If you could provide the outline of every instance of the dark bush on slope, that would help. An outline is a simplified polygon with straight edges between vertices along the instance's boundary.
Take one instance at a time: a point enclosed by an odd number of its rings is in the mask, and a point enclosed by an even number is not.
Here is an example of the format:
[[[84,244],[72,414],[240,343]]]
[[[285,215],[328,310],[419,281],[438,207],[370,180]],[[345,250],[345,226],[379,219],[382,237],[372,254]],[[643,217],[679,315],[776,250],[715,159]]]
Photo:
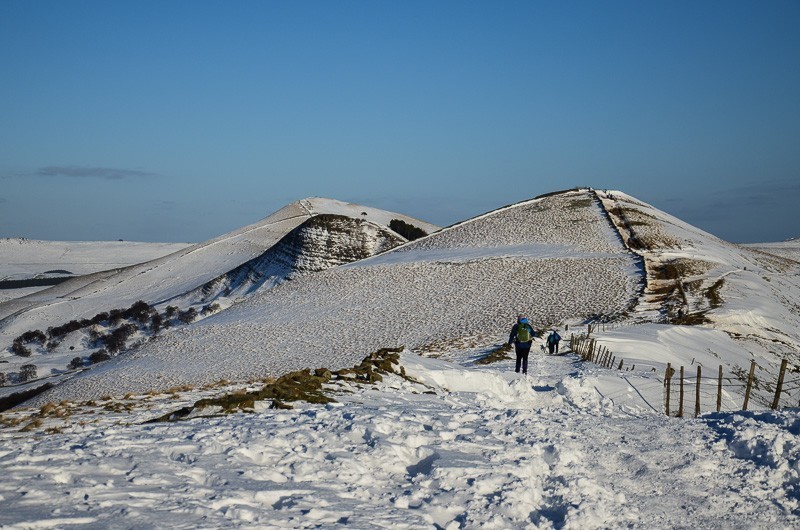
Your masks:
[[[197,317],[197,310],[192,307],[178,314],[178,319],[181,323],[188,324],[194,321]]]
[[[90,321],[93,324],[98,324],[104,321],[109,319],[109,313],[105,312],[101,312],[94,316]]]
[[[76,331],[86,326],[91,325],[87,319],[85,326],[82,322],[75,321],[77,320],[73,320],[64,325],[58,326],[48,328],[48,334],[51,338],[60,337],[64,336],[71,332]]]
[[[123,318],[123,310],[118,309],[114,309],[109,312],[108,319],[109,323],[113,326],[118,324]]]
[[[82,367],[84,363],[81,357],[74,357],[70,362],[68,365],[68,369],[76,369]]]
[[[389,228],[402,236],[409,241],[415,240],[428,235],[425,231],[418,227],[398,219],[392,219],[389,224]]]
[[[101,341],[108,352],[115,353],[125,348],[127,339],[138,330],[137,326],[130,324],[125,324],[116,329],[112,332],[102,337],[101,336]]]
[[[122,314],[123,318],[131,320],[144,324],[149,321],[153,310],[146,302],[139,300],[133,304],[130,308],[126,309]]]
[[[212,314],[220,310],[221,308],[220,304],[215,302],[214,303],[204,306],[201,310],[201,314],[204,316]]]
[[[12,345],[11,350],[13,354],[23,357],[30,357],[32,354],[31,350],[24,345],[20,341],[15,340]]]
[[[37,378],[37,367],[32,364],[25,364],[20,367],[19,377],[21,382],[26,382]]]
[[[40,330],[32,330],[24,333],[15,340],[20,342],[24,344],[34,342],[38,342],[43,345],[47,339],[46,335]]]
[[[163,317],[157,312],[152,315],[150,324],[151,330],[153,334],[158,334],[164,324]]]
[[[104,350],[100,350],[95,352],[90,355],[89,360],[91,364],[102,362],[110,359],[110,355]]]

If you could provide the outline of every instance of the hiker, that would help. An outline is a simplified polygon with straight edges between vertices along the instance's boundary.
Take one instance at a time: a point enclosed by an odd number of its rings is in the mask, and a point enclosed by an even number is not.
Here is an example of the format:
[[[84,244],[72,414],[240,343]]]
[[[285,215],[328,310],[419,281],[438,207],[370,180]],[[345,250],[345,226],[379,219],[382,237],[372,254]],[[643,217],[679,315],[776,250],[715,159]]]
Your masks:
[[[561,339],[560,335],[558,334],[556,330],[552,330],[547,339],[547,344],[548,350],[550,354],[558,353],[558,349],[559,343]]]
[[[528,358],[532,343],[534,331],[527,318],[522,315],[518,315],[516,324],[512,327],[508,342],[509,345],[514,345],[516,354],[516,363],[515,372],[519,373],[521,368],[523,374],[527,374]]]

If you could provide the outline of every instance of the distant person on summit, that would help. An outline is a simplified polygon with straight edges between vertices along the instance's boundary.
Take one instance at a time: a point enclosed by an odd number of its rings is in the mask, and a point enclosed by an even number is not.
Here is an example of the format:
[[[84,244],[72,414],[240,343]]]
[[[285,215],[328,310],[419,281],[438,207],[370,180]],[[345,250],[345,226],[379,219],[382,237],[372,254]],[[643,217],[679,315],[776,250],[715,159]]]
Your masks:
[[[527,374],[528,358],[534,335],[534,331],[527,318],[522,315],[518,315],[517,322],[512,328],[508,343],[509,345],[513,344],[515,346],[516,358],[516,365],[515,372],[519,373],[522,367],[522,374]]]

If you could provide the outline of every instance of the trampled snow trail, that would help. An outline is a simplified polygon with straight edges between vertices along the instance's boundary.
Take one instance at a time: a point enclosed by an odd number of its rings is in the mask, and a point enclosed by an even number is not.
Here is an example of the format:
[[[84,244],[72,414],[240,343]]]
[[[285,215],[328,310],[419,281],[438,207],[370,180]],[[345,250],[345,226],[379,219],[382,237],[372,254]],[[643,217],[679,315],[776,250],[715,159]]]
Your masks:
[[[404,369],[425,386],[391,376],[379,385],[337,395],[339,402],[325,406],[302,404],[293,410],[272,410],[164,424],[101,427],[27,440],[6,435],[0,457],[2,471],[0,525],[12,527],[169,528],[255,527],[260,528],[648,528],[680,527],[729,528],[790,527],[798,525],[798,474],[800,422],[792,413],[713,416],[707,419],[670,419],[636,404],[623,408],[598,390],[595,369],[581,364],[573,357],[532,354],[528,378],[515,374],[509,361],[481,367],[402,354]]]

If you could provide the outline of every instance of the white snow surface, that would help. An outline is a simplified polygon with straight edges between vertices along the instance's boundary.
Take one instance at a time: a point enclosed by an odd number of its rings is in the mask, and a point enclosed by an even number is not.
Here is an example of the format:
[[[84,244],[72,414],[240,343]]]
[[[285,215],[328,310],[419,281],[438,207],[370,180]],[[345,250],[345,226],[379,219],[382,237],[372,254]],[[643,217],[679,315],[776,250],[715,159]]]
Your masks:
[[[654,399],[660,386],[656,374],[617,372],[582,363],[574,356],[531,355],[529,376],[514,373],[510,360],[484,367],[473,365],[474,353],[466,350],[448,355],[449,360],[425,358],[404,351],[400,363],[418,384],[390,374],[378,385],[338,387],[337,402],[326,405],[299,404],[292,410],[268,409],[256,402],[255,413],[196,418],[176,423],[142,424],[164,411],[146,410],[142,399],[132,412],[97,417],[96,423],[82,421],[79,415],[61,420],[60,433],[31,437],[17,428],[1,430],[0,526],[4,528],[234,528],[463,529],[554,528],[581,529],[624,528],[704,528],[719,529],[796,528],[800,521],[800,418],[797,411],[712,413],[696,418],[669,418],[650,409],[641,396]]]
[[[757,243],[744,245],[744,246],[775,255],[794,260],[800,262],[800,239],[793,239],[788,241],[767,243]]]
[[[587,191],[578,191],[524,202],[492,212],[369,259],[306,276],[256,294],[222,312],[187,327],[162,335],[129,354],[120,355],[44,394],[35,401],[96,398],[101,395],[158,390],[184,384],[207,384],[222,378],[240,382],[311,366],[337,369],[351,366],[370,352],[382,347],[420,348],[444,340],[473,336],[486,343],[507,332],[508,322],[519,312],[527,312],[539,327],[594,315],[622,313],[635,301],[642,278],[635,257],[626,250],[599,207]]]
[[[183,299],[189,304],[199,301],[198,291],[209,282],[264,254],[296,227],[316,215],[333,214],[368,221],[361,224],[363,234],[354,234],[366,240],[378,225],[387,226],[392,219],[399,219],[428,231],[439,230],[436,226],[401,214],[330,199],[308,198],[291,204],[256,223],[199,244],[190,245],[141,246],[143,262],[136,262],[130,244],[111,243],[105,255],[92,244],[62,244],[13,240],[0,244],[0,251],[9,251],[7,264],[0,268],[11,272],[25,265],[33,270],[48,267],[65,268],[66,264],[57,265],[49,263],[59,254],[70,263],[98,265],[100,257],[119,251],[118,264],[136,263],[128,266],[93,272],[0,304],[0,359],[8,362],[0,365],[0,372],[17,372],[22,364],[33,363],[38,367],[38,375],[66,376],[66,366],[74,356],[88,357],[91,352],[79,338],[70,337],[54,352],[23,358],[12,355],[8,349],[15,338],[28,331],[62,325],[72,320],[89,319],[101,312],[129,307],[140,299],[151,305],[180,304]],[[173,249],[173,253],[145,261],[155,250]],[[312,269],[320,263],[299,263],[303,268]],[[226,306],[235,301],[222,299],[220,304]],[[82,258],[70,257],[81,252],[85,253]],[[11,392],[10,388],[2,388],[0,394]],[[284,267],[275,266],[279,272],[286,272]],[[369,251],[369,244],[380,242],[364,241]],[[76,270],[85,271],[89,270],[75,265]],[[20,255],[18,249],[27,249]]]
[[[127,266],[155,259],[178,251],[188,246],[188,243],[154,243],[115,241],[98,241],[75,242],[30,240],[22,238],[2,238],[0,242],[0,280],[23,280],[46,276],[79,276]],[[0,302],[22,297],[44,289],[44,287],[17,289],[0,289]],[[48,274],[51,270],[61,272]]]

